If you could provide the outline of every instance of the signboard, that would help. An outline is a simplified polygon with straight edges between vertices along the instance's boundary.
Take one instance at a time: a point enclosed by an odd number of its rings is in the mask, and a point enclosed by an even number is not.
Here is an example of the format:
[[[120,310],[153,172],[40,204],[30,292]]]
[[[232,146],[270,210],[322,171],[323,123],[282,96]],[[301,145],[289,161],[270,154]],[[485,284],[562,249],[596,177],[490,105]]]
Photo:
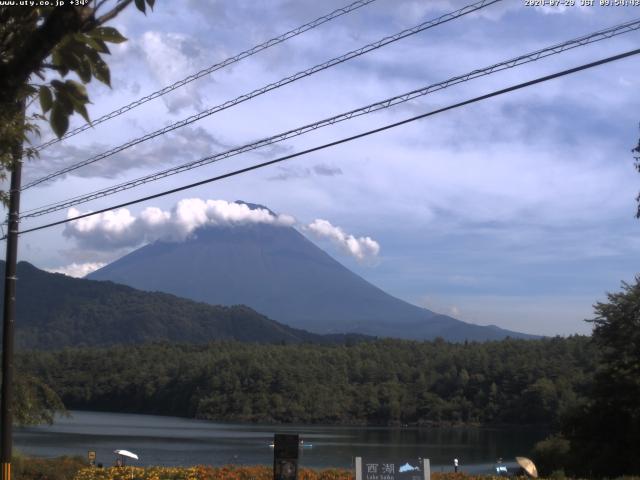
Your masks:
[[[299,436],[296,434],[274,434],[274,480],[297,480],[299,441]]]
[[[90,465],[95,465],[96,453],[95,451],[88,451],[87,458],[88,456],[88,461]]]
[[[430,459],[392,460],[385,460],[357,457],[355,458],[356,475],[356,480],[430,480]]]

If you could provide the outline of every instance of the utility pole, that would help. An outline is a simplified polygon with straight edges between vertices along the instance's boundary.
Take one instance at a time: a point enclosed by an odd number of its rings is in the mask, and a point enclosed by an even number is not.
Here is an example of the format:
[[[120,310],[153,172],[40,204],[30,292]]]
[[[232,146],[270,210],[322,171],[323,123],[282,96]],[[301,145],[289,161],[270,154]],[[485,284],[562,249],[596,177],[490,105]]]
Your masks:
[[[6,257],[4,291],[2,357],[2,378],[0,416],[1,441],[0,446],[0,461],[2,469],[1,480],[11,480],[12,436],[13,409],[14,371],[14,332],[15,320],[17,248],[18,238],[22,159],[22,139],[12,147],[13,163],[11,173],[7,241],[6,246]],[[19,114],[24,120],[24,101],[17,104]]]

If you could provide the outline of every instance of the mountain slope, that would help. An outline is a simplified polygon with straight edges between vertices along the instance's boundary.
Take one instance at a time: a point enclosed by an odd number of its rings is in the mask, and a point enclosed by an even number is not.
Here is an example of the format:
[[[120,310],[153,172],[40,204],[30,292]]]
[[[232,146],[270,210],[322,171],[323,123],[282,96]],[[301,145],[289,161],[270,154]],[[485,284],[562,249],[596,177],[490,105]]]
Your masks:
[[[116,344],[134,344],[163,341],[201,343],[217,340],[232,340],[267,343],[299,343],[304,342],[325,343],[345,341],[344,336],[330,338],[291,328],[274,321],[243,305],[227,307],[210,305],[176,297],[170,294],[143,292],[124,285],[73,278],[40,270],[25,261],[18,264],[16,338],[19,348],[56,349],[68,346],[106,346]],[[0,261],[0,270],[4,276],[5,263]]]
[[[525,338],[530,336],[497,328],[474,325],[409,304],[386,293],[343,266],[293,228],[263,224],[200,228],[192,237],[181,243],[156,242],[141,248],[91,274],[87,278],[98,280],[108,280],[148,291],[161,291],[203,302],[223,305],[244,304],[288,325],[318,333],[353,332],[370,335],[417,339],[430,339],[440,336],[451,341],[500,339],[508,336]]]

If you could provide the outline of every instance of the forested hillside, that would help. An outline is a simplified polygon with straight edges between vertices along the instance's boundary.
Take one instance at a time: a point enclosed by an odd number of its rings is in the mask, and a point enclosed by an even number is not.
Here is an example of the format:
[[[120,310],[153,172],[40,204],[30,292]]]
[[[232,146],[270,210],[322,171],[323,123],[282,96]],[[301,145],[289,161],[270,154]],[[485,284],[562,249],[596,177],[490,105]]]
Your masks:
[[[203,343],[215,340],[231,340],[267,343],[298,343],[303,342],[326,343],[363,340],[363,335],[332,335],[324,336],[289,327],[273,320],[243,305],[227,306],[214,306],[158,292],[144,292],[124,285],[73,278],[40,270],[26,262],[19,262],[18,269],[17,297],[22,300],[17,302],[16,341],[19,348],[42,349],[59,349],[69,346],[103,346],[164,341]],[[4,272],[5,263],[0,261],[0,273]]]
[[[29,352],[21,355],[17,364],[27,371],[38,375],[60,394],[67,408],[164,414],[231,421],[272,422],[403,424],[452,423],[515,424],[552,423],[567,409],[579,402],[591,382],[597,354],[586,336],[529,341],[509,339],[497,342],[453,344],[442,341],[422,342],[383,340],[347,346],[307,345],[254,345],[220,342],[203,345],[169,345],[123,346],[100,349],[71,349],[55,352]]]

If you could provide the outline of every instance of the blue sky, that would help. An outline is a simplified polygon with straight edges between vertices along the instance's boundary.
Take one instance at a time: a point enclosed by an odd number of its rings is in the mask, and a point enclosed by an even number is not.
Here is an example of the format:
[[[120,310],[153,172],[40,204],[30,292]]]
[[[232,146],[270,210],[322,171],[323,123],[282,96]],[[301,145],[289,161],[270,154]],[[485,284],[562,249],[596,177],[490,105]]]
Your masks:
[[[21,237],[20,258],[43,268],[77,274],[115,259],[155,237],[129,227],[142,211],[169,212],[183,199],[242,200],[262,204],[295,220],[295,225],[341,262],[396,297],[470,322],[547,335],[589,333],[592,305],[620,287],[620,281],[633,281],[640,248],[634,198],[640,188],[631,152],[639,136],[638,56],[479,103],[276,166],[159,199],[71,228],[61,226]],[[403,40],[230,109],[23,194],[22,207],[26,209],[87,192],[261,138],[638,17],[639,8],[604,7],[532,8],[517,0],[506,0],[483,10]],[[131,8],[113,22],[130,40],[111,50],[112,90],[94,82],[89,86],[93,118],[346,4],[338,1],[160,1],[147,17]],[[466,5],[460,1],[379,0],[365,7],[225,69],[49,149],[24,168],[27,181],[373,41]],[[76,208],[84,213],[353,134],[556,71],[636,48],[640,33],[634,32],[434,93],[404,105],[336,125],[267,149],[188,172]],[[23,223],[23,229],[66,217],[66,211]],[[358,255],[348,246],[349,238],[365,247],[367,238],[378,246]],[[321,232],[310,227],[317,218],[326,220],[335,230]]]

